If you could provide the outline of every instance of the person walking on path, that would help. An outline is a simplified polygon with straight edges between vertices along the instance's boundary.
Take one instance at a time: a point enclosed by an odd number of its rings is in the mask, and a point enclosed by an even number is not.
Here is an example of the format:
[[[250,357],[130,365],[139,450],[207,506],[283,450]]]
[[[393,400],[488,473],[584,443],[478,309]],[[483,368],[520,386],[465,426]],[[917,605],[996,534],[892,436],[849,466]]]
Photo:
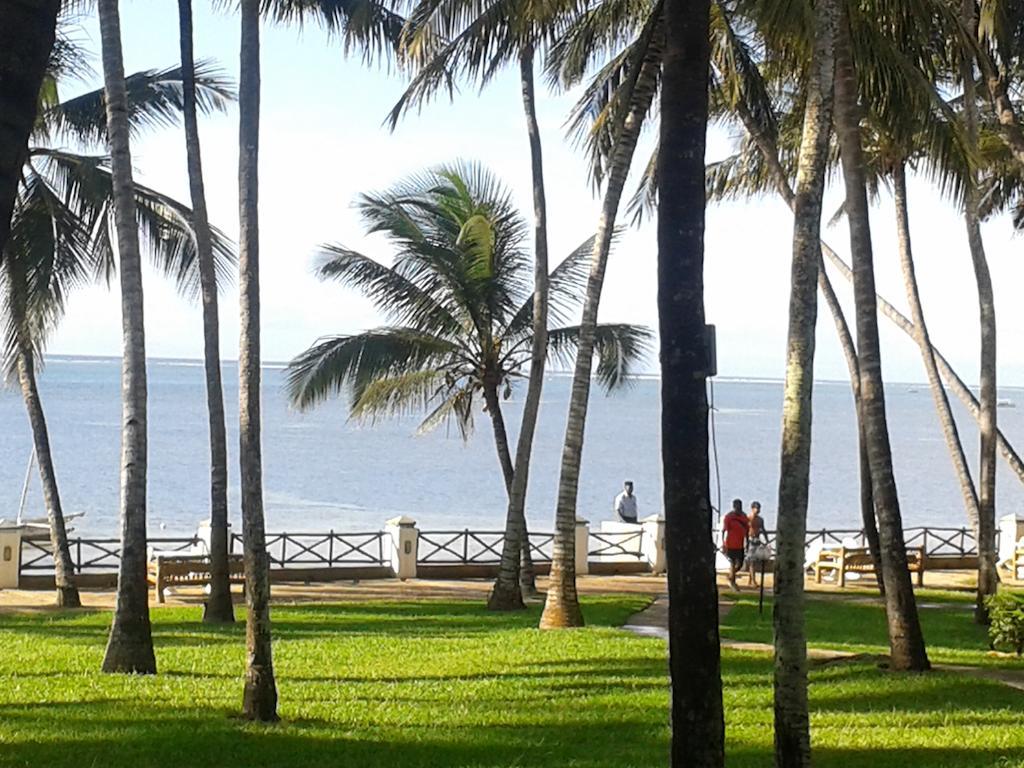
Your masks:
[[[624,482],[624,489],[616,498],[614,504],[614,511],[622,522],[634,524],[638,524],[638,513],[637,498],[633,492],[633,482],[628,480]]]
[[[743,509],[742,499],[735,499],[732,504],[732,510],[723,518],[723,528],[722,549],[729,561],[730,566],[729,577],[729,584],[733,591],[740,591],[736,582],[737,573],[743,568],[746,547],[749,530],[749,520]]]
[[[750,514],[748,523],[747,552],[746,560],[748,569],[749,581],[752,587],[757,588],[756,567],[765,559],[767,554],[765,550],[768,544],[768,538],[763,517],[761,515],[761,505],[759,501],[753,501],[750,506]]]

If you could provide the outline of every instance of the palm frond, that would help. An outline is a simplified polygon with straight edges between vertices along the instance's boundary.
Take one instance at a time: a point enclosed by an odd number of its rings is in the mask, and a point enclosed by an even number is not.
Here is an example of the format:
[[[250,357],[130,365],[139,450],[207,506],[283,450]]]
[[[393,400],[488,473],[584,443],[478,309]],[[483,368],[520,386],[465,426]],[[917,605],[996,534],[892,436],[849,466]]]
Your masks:
[[[181,66],[160,70],[148,70],[128,75],[126,82],[130,128],[134,132],[177,124],[183,107]],[[61,136],[90,146],[103,145],[106,137],[106,119],[103,89],[98,89],[59,103],[43,111],[39,119],[47,136]],[[229,104],[237,98],[233,83],[217,65],[210,61],[198,61],[195,68],[197,109],[202,113],[225,112]]]
[[[351,406],[354,410],[364,393],[375,381],[414,372],[428,370],[436,372],[449,371],[457,363],[459,350],[450,342],[414,329],[398,327],[377,329],[352,336],[335,336],[322,339],[291,361],[286,370],[286,390],[293,406],[305,410],[339,393],[349,390]]]
[[[653,334],[650,330],[640,326],[621,324],[598,324],[595,329],[594,350],[598,358],[596,377],[600,385],[608,392],[628,384],[634,366],[646,358],[652,349]],[[563,366],[571,364],[579,347],[581,331],[579,326],[552,329],[549,333],[549,357]]]
[[[342,40],[346,54],[358,48],[368,63],[398,52],[405,19],[394,10],[392,5],[373,0],[262,0],[261,9],[265,17],[276,23],[301,27],[306,24],[312,22]]]

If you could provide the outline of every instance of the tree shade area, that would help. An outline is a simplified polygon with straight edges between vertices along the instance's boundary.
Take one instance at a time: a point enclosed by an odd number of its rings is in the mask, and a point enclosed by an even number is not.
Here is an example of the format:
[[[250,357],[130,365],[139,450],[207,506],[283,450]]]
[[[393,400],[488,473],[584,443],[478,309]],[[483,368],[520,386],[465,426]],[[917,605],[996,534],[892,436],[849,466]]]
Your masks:
[[[195,607],[153,610],[154,643],[162,663],[158,677],[96,676],[110,619],[106,612],[0,614],[0,764],[64,766],[291,766],[348,764],[366,766],[630,766],[665,764],[670,734],[665,714],[669,696],[664,642],[617,628],[648,601],[642,597],[583,597],[589,627],[569,634],[537,632],[539,605],[524,613],[494,614],[478,603],[437,601],[280,606],[275,609],[275,665],[282,698],[281,723],[270,726],[244,725],[237,719],[238,688],[233,671],[242,665],[244,627],[201,625]],[[840,663],[810,662],[810,704],[816,764],[823,766],[1011,766],[1024,759],[1024,732],[1017,726],[1021,693],[999,683],[941,670],[929,675],[896,676],[871,657]],[[729,766],[764,766],[772,757],[771,653],[731,649],[729,640],[770,641],[770,611],[759,618],[755,601],[744,597],[723,620],[723,681]],[[808,636],[811,646],[843,647],[866,653],[883,652],[886,640],[883,608],[864,595],[808,599]],[[985,631],[972,623],[969,602],[949,593],[923,593],[922,620],[934,661],[1024,668],[1021,662],[986,655]]]

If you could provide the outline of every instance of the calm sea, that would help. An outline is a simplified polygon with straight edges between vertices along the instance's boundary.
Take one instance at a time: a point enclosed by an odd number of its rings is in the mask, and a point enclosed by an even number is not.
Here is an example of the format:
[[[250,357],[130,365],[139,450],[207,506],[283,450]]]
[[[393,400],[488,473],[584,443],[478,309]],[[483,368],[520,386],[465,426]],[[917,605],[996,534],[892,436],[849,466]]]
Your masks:
[[[344,404],[336,401],[309,413],[296,413],[286,403],[281,366],[267,366],[264,371],[264,466],[268,530],[377,530],[385,519],[400,514],[413,516],[424,529],[500,529],[505,509],[504,492],[487,414],[478,413],[475,434],[464,444],[455,430],[416,435],[418,419],[409,417],[361,425],[347,422]],[[40,380],[65,511],[85,513],[76,530],[95,535],[117,535],[120,418],[118,359],[52,357]],[[208,458],[203,369],[200,362],[155,360],[149,363],[149,516],[151,533],[189,534],[207,514]],[[587,427],[579,500],[579,515],[594,521],[611,518],[611,502],[625,478],[635,481],[642,516],[660,511],[659,388],[657,380],[641,380],[620,394],[593,393]],[[720,380],[715,383],[716,429],[722,499],[762,500],[770,525],[775,517],[782,390],[781,382]],[[906,524],[965,525],[963,508],[927,387],[892,384],[886,388],[898,483]],[[848,383],[820,382],[816,385],[809,524],[818,527],[859,527],[856,434]],[[532,527],[551,530],[570,380],[554,374],[547,380],[532,469],[528,513]],[[0,519],[15,517],[31,448],[28,424],[18,391],[0,389]],[[225,362],[224,375],[229,413],[232,523],[240,531],[237,471],[237,368]],[[1024,448],[1024,391],[1004,390],[999,395],[1022,406],[1000,408],[1001,429]],[[1024,495],[1021,483],[1000,463],[998,514],[1021,511]],[[32,476],[26,515],[44,515],[37,477]],[[962,410],[957,410],[971,459],[976,452],[977,432]],[[506,403],[506,421],[514,431],[521,415],[521,390]]]

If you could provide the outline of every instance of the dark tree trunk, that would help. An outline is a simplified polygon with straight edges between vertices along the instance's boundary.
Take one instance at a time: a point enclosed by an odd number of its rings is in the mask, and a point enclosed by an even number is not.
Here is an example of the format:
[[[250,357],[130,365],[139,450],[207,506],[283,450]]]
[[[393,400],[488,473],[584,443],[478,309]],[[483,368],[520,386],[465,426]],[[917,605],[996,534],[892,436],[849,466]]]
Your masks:
[[[819,260],[819,286],[831,312],[850,375],[858,428],[859,481],[860,485],[860,510],[865,537],[874,566],[879,593],[884,596],[885,592],[878,530],[877,526],[870,467],[861,401],[859,365],[856,348],[848,325],[831,282],[826,273],[824,261]]]
[[[815,41],[804,118],[794,203],[794,227],[786,375],[784,396],[773,615],[775,656],[774,687],[775,765],[784,768],[803,768],[811,765],[811,753],[807,685],[806,634],[804,624],[804,570],[812,433],[812,394],[820,255],[821,210],[828,160],[834,67],[833,44],[836,16],[836,0],[819,0],[815,9]]]
[[[998,585],[995,546],[996,439],[997,429],[997,379],[996,318],[993,289],[981,232],[976,170],[971,157],[968,162],[972,163],[965,189],[964,210],[969,248],[976,279],[979,304],[980,326],[980,415],[979,422],[980,444],[977,543],[979,565],[975,619],[985,625],[989,621],[985,599],[996,592]],[[979,139],[974,57],[965,55],[961,61],[961,75],[964,89],[963,110],[965,132],[969,149],[976,151]],[[961,21],[973,40],[977,36],[978,25],[976,0],[963,0],[961,7]]]
[[[640,39],[643,60],[635,62],[629,111],[624,117],[608,165],[607,183],[595,238],[580,327],[580,333],[560,468],[552,562],[545,604],[540,623],[541,629],[571,628],[584,625],[578,599],[575,570],[575,543],[578,484],[593,365],[594,340],[601,294],[619,206],[641,129],[655,95],[664,42],[662,6],[659,1]]]
[[[864,160],[862,154],[856,68],[852,56],[848,11],[843,8],[836,37],[835,124],[840,146],[852,253],[861,400],[879,529],[892,668],[899,670],[926,670],[929,665],[909,571],[886,418],[877,317],[877,308]]]
[[[715,581],[708,453],[707,357],[703,284],[705,207],[704,160],[708,108],[709,52],[709,3],[705,0],[665,0],[666,39],[662,80],[660,137],[658,163],[658,297],[661,373],[661,427],[669,601],[669,637],[672,740],[670,765],[680,768],[721,768],[724,764],[724,727],[718,625],[718,601]]]
[[[258,186],[258,158],[260,103],[260,0],[241,0],[241,42],[239,104],[240,113],[239,164],[240,246],[239,270],[241,334],[239,351],[240,459],[246,606],[246,665],[242,715],[247,719],[268,722],[277,720],[277,693],[272,660],[269,560],[266,552],[262,484],[261,431],[261,406]]]
[[[70,552],[55,470],[50,449],[48,428],[37,386],[32,345],[22,338],[17,361],[18,377],[31,428],[35,453],[48,520],[53,557],[56,592],[56,605],[60,607],[73,608],[82,606],[76,583],[74,565]]]
[[[121,291],[123,336],[122,383],[121,540],[121,552],[115,613],[102,668],[105,673],[156,673],[148,601],[146,512],[147,508],[147,387],[142,275],[129,142],[129,126],[118,7],[117,0],[98,0],[101,34],[108,140],[110,150]]]
[[[884,596],[884,581],[881,577],[881,560],[871,478],[860,398],[859,367],[856,348],[846,319],[827,274],[823,259],[819,263],[818,275],[819,285],[833,319],[848,368],[858,421],[858,436],[860,499],[861,516],[867,542],[875,567],[879,591]],[[780,195],[791,209],[795,209],[795,194],[780,160],[777,143],[764,132],[741,101],[736,107],[740,118],[766,161]]]
[[[517,447],[513,480],[510,486],[506,528],[499,573],[488,602],[490,610],[511,610],[524,607],[523,596],[536,593],[535,580],[526,525],[525,509],[531,457],[543,386],[547,353],[548,305],[548,271],[547,221],[541,138],[536,113],[533,48],[528,46],[520,54],[520,70],[521,88],[531,153],[535,226],[535,252],[531,367]]]
[[[55,39],[56,21],[61,4],[60,0],[0,0],[0,135],[0,260],[8,238],[11,219],[28,147],[28,140],[38,115],[39,95],[47,64]]]
[[[193,213],[193,227],[198,255],[203,313],[204,339],[204,356],[209,424],[211,488],[210,542],[210,594],[205,606],[203,621],[209,623],[234,623],[234,616],[230,587],[228,557],[227,442],[219,346],[218,295],[211,236],[206,203],[198,126],[195,89],[192,11],[192,0],[179,0],[180,40],[184,117],[189,182]]]
[[[894,199],[901,268],[914,328],[914,337],[920,351],[943,433],[961,491],[968,520],[977,535],[979,511],[977,494],[947,394],[942,384],[923,311],[916,275],[909,222],[909,207],[906,182],[905,164],[901,162],[894,167],[892,174]]]

